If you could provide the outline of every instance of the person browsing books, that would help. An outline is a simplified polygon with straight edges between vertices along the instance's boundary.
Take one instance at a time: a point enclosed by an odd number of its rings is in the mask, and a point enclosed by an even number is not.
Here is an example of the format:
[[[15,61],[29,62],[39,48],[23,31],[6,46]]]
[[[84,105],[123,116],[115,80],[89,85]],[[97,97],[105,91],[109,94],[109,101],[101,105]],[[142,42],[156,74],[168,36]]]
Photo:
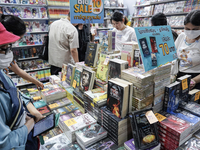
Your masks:
[[[49,62],[51,65],[51,74],[58,74],[58,72],[61,72],[62,65],[65,64],[69,64],[67,63],[74,64],[75,62],[79,62],[78,53],[77,47],[78,48],[79,48],[79,44],[78,33],[77,29],[70,23],[70,16],[68,13],[68,18],[63,18],[59,20],[55,21],[50,25],[49,38]]]
[[[111,23],[112,23],[114,28],[113,31],[116,32],[115,41],[115,50],[120,51],[122,50],[122,43],[127,42],[135,41],[137,42],[135,31],[134,29],[126,25],[128,23],[128,19],[125,17],[124,16],[121,12],[116,11],[112,16],[111,19]]]
[[[3,24],[7,31],[8,31],[16,35],[21,37],[22,38],[26,32],[26,27],[24,23],[19,17],[12,15],[2,15],[4,14],[0,15],[0,22]],[[31,82],[37,86],[39,89],[39,86],[42,90],[44,86],[44,84],[32,77],[18,66],[16,62],[17,61],[13,61],[9,67],[9,69],[4,68],[5,69],[7,74],[9,73],[8,69],[12,70],[13,72],[21,77],[26,80]],[[12,44],[10,44],[9,47],[10,50]],[[12,60],[13,58],[13,53],[12,55]]]
[[[30,102],[30,98],[27,97],[19,92],[18,91],[13,82],[4,72],[3,69],[9,66],[13,59],[13,55],[9,47],[9,45],[16,41],[20,39],[20,37],[13,34],[7,31],[4,26],[0,22],[0,134],[0,149],[5,150],[15,149],[16,150],[26,149],[33,150],[38,150],[38,140],[32,138],[31,132],[36,120],[36,122],[43,118],[39,112],[34,107]],[[29,110],[31,114],[35,116],[35,120],[26,115],[25,107]]]
[[[193,88],[200,89],[200,43],[200,10],[194,10],[187,14],[184,20],[184,32],[179,35],[175,42],[175,45],[177,50],[177,54],[179,62],[177,78],[178,78],[186,74],[191,75],[191,82],[190,86],[191,90]]]
[[[165,14],[161,13],[156,13],[158,14],[153,15],[151,21],[151,25],[154,26],[162,26],[167,25],[167,18]],[[174,41],[177,39],[178,35],[174,30],[172,30],[172,34],[173,34]]]

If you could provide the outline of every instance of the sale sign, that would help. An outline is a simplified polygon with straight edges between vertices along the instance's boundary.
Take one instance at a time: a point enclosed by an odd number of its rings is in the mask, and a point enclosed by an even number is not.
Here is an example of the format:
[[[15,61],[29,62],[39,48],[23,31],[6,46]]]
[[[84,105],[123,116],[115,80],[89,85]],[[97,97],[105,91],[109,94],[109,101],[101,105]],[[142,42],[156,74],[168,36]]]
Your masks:
[[[176,59],[177,59],[177,55],[173,37],[172,33],[171,28],[170,26],[153,26],[151,27],[140,27],[134,28],[135,30],[142,59],[145,71],[148,71],[153,69],[161,65],[163,65]]]
[[[73,24],[80,23],[88,23],[88,21],[89,19],[91,23],[103,23],[104,21],[104,0],[70,0],[70,15],[71,23],[75,23]]]

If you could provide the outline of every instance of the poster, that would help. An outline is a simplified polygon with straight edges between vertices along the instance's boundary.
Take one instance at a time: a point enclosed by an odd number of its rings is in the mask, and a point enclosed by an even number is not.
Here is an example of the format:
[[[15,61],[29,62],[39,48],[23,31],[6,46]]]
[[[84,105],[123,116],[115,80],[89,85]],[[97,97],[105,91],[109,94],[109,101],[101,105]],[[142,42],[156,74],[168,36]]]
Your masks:
[[[90,23],[103,23],[104,21],[104,0],[70,0],[70,15],[71,23],[75,24],[78,23],[88,23],[88,20],[90,20]]]
[[[170,26],[153,26],[151,27],[139,27],[135,28],[136,35],[137,37],[138,43],[140,50],[145,71],[145,72],[153,69],[161,65],[163,65],[176,59],[177,59],[177,55],[173,37],[172,33],[171,28]]]

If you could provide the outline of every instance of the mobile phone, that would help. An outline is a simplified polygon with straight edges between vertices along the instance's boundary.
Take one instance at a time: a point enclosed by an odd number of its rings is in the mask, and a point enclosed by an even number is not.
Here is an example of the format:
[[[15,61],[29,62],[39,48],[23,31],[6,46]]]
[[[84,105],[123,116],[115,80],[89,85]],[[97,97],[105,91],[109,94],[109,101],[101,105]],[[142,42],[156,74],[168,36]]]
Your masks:
[[[43,133],[44,133],[54,128],[55,126],[55,114],[53,113],[49,115],[35,124],[33,130],[33,137],[35,137],[42,134]]]

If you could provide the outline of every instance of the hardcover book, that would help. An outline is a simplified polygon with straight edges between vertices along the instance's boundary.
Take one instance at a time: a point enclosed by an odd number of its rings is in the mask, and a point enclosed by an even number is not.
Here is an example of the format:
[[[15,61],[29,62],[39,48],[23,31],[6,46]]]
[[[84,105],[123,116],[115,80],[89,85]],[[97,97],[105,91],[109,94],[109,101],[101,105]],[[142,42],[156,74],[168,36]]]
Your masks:
[[[90,67],[96,67],[96,65],[98,58],[98,54],[99,44],[94,43],[90,43],[87,45],[87,49],[85,59],[85,64]]]
[[[66,81],[68,84],[72,86],[73,81],[74,77],[75,69],[76,67],[74,65],[70,64],[68,64],[67,68]]]
[[[129,103],[128,96],[129,89],[128,85],[124,85],[112,80],[109,80],[108,83],[108,89],[107,96],[108,94],[107,100],[107,104],[108,108],[112,111],[112,113],[116,115],[117,117],[122,118],[126,116],[128,111],[128,101]]]

